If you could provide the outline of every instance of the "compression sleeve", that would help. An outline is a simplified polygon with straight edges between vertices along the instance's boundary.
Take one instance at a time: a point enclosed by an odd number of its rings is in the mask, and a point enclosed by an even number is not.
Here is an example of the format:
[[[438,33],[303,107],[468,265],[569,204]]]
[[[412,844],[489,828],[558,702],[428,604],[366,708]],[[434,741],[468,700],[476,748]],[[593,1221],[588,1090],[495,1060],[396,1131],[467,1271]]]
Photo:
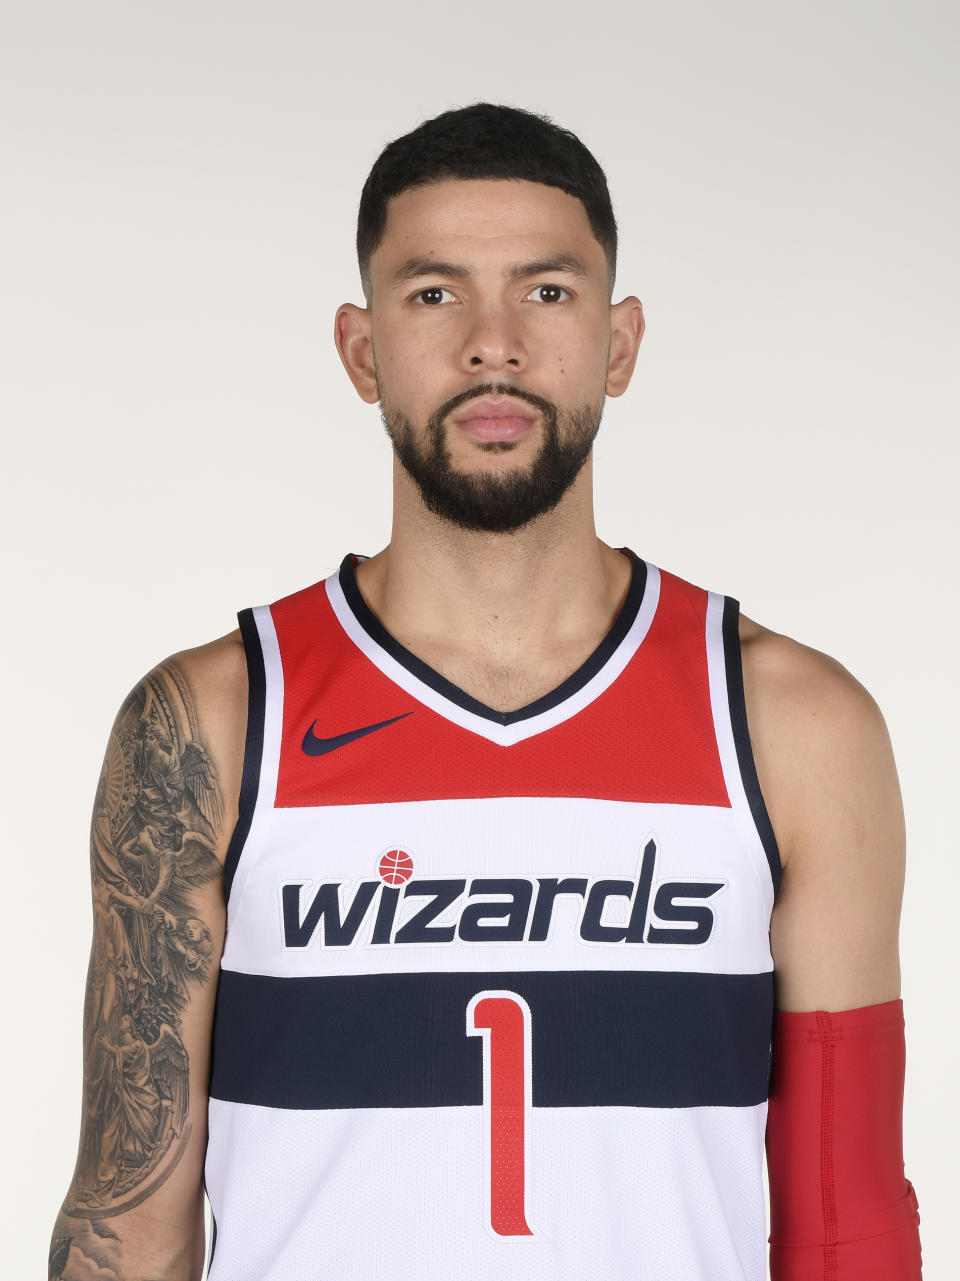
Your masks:
[[[917,1281],[922,1276],[916,1195],[905,1176],[902,1149],[902,1111],[905,1051],[901,1000],[840,1012],[775,1012],[771,1082],[766,1140],[771,1209],[770,1270],[772,1281]]]

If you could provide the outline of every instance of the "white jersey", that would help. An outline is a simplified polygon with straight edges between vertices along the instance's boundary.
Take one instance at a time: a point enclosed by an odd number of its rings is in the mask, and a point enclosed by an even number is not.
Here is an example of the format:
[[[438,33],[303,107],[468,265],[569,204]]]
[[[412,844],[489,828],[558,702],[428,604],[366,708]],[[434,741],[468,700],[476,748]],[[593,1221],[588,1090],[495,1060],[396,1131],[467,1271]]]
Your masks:
[[[767,1272],[762,1167],[773,1001],[769,924],[780,864],[749,751],[735,602],[700,590],[628,554],[633,561],[632,586],[611,631],[585,664],[552,693],[513,713],[496,712],[457,688],[392,639],[361,599],[351,557],[325,582],[240,616],[250,675],[250,711],[238,825],[227,861],[228,924],[215,1023],[206,1183],[216,1225],[210,1281],[762,1281]]]

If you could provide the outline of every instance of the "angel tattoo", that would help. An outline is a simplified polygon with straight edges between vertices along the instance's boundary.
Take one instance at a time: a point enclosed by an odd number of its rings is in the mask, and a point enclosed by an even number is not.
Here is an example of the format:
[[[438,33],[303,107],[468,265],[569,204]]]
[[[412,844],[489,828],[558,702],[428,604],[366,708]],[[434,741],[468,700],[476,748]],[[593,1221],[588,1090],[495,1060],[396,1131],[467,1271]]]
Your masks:
[[[199,917],[194,892],[220,874],[215,845],[222,828],[221,800],[214,769],[199,738],[191,701],[175,666],[169,663],[146,679],[128,698],[115,726],[97,795],[91,833],[96,944],[91,962],[85,1018],[85,1045],[88,1081],[81,1153],[72,1215],[105,1217],[132,1207],[164,1180],[177,1161],[188,1132],[189,1060],[178,1029],[192,988],[209,977],[212,935]]]

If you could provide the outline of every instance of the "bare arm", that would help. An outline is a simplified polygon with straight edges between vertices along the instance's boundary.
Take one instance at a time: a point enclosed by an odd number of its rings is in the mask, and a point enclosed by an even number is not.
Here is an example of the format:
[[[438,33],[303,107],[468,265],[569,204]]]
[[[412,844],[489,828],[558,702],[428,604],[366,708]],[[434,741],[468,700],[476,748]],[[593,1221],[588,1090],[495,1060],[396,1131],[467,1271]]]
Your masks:
[[[898,934],[904,875],[904,828],[900,789],[884,719],[868,693],[834,660],[744,620],[742,631],[745,691],[758,773],[782,853],[783,878],[770,926],[778,1009],[839,1011],[894,1000],[900,993]]]
[[[49,1277],[77,1281],[93,1275],[115,1276],[121,1281],[196,1281],[203,1264],[202,1168],[206,1138],[206,1103],[214,997],[224,929],[221,864],[235,820],[245,716],[245,668],[241,647],[231,637],[165,661],[131,691],[116,718],[107,748],[91,821],[93,936],[84,1015],[84,1084],[80,1143],[76,1170],[52,1234]]]

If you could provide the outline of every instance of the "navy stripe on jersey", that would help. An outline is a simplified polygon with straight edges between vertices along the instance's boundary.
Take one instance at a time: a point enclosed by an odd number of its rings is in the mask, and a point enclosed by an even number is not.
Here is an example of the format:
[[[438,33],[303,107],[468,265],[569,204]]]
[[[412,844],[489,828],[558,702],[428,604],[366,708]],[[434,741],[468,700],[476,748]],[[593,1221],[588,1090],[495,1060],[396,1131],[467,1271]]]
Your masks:
[[[754,821],[765,851],[775,890],[779,889],[782,876],[782,867],[778,845],[759,784],[748,728],[743,681],[741,649],[739,635],[739,602],[727,596],[724,603],[723,634],[727,688],[731,720],[741,777]]]
[[[229,899],[232,883],[250,827],[257,799],[263,749],[266,691],[265,669],[261,643],[252,609],[246,609],[237,614],[246,656],[248,676],[248,711],[242,775],[238,806],[238,817],[225,858],[223,874],[225,898]]]
[[[287,1109],[442,1107],[482,1104],[482,1048],[479,1037],[466,1034],[466,1010],[471,997],[484,990],[513,991],[531,1007],[532,1106],[615,1106],[672,1107],[757,1105],[767,1098],[773,1001],[772,972],[748,975],[637,971],[538,971],[482,973],[416,973],[300,978],[281,978],[222,970],[218,994],[210,1095],[222,1100]]]
[[[211,1240],[207,1265],[208,1273],[212,1267],[216,1252],[218,1228],[216,1218],[211,1211],[210,1217],[211,1225]],[[206,1181],[204,1178],[204,1191],[206,1194]]]
[[[445,678],[397,641],[368,607],[357,585],[353,561],[349,553],[342,561],[339,572],[339,581],[349,607],[363,628],[377,644],[420,680],[450,701],[472,713],[502,725],[508,725],[525,720],[550,710],[568,699],[597,675],[621,644],[637,617],[645,593],[647,565],[629,549],[623,548],[632,563],[632,577],[624,602],[610,630],[594,651],[577,670],[555,689],[524,707],[508,712],[498,711],[474,698]]]

